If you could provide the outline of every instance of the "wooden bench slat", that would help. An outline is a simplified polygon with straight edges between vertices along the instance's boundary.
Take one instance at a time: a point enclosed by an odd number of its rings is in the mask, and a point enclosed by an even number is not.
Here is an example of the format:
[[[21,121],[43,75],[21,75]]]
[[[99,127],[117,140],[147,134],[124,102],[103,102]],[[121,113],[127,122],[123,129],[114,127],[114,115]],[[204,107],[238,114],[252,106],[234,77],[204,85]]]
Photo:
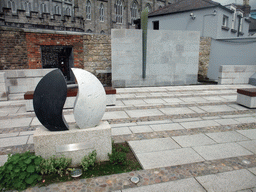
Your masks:
[[[79,88],[68,88],[67,91],[67,97],[75,97],[77,95],[78,89]],[[105,91],[107,95],[110,94],[116,94],[116,89],[112,87],[104,87],[105,89]],[[33,99],[33,97],[34,91],[29,91],[24,94],[24,99],[26,100]]]
[[[245,95],[252,97],[256,97],[256,88],[247,88],[245,89],[237,89],[237,93]]]

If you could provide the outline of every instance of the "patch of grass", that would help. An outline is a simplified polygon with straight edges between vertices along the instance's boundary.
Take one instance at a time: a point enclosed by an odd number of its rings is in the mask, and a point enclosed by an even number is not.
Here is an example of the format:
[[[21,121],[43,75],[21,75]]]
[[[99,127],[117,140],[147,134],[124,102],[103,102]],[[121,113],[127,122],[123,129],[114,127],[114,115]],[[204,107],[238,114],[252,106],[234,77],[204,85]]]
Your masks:
[[[83,171],[83,174],[78,178],[72,178],[69,174],[63,175],[61,178],[58,174],[44,175],[43,174],[43,179],[39,186],[43,186],[48,185],[52,183],[55,183],[69,181],[86,178],[96,177],[101,176],[115,174],[128,172],[142,169],[141,167],[127,143],[116,144],[112,143],[112,154],[116,153],[119,158],[119,154],[125,154],[125,160],[120,163],[111,163],[110,161],[102,162],[95,163],[94,166],[90,166],[87,171]],[[82,169],[82,165],[78,168]]]

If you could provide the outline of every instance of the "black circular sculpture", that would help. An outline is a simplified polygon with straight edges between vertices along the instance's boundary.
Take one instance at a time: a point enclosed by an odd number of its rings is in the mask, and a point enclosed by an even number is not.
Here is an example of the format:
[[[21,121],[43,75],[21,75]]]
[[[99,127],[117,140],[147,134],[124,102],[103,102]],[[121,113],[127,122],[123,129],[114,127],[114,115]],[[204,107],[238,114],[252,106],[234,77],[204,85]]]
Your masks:
[[[34,110],[36,115],[38,119],[48,130],[53,131],[61,131],[68,130],[68,126],[63,115],[63,107],[65,103],[67,95],[67,87],[65,79],[62,73],[59,69],[56,69],[44,76],[38,84],[34,92],[33,101]]]

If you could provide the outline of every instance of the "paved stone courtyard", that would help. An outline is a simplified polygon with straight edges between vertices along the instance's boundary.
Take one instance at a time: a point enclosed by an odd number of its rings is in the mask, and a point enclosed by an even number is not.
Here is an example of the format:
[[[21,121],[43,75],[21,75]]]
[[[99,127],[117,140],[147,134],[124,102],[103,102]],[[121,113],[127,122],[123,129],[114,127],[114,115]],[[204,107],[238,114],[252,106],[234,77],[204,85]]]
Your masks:
[[[238,191],[249,192],[256,191],[256,109],[249,109],[240,105],[236,104],[236,88],[249,88],[255,86],[247,85],[196,85],[190,86],[151,87],[137,88],[117,88],[117,101],[116,106],[107,107],[103,120],[107,120],[112,128],[112,138],[117,143],[127,141],[142,166],[143,170],[120,174],[55,184],[40,188],[36,187],[25,190],[28,191],[122,191],[126,192],[133,191],[221,191]],[[24,152],[28,150],[33,151],[33,132],[40,124],[33,112],[25,112],[25,100],[13,100],[0,103],[0,164],[3,165],[7,158],[7,153]],[[65,110],[64,114],[68,124],[76,123],[71,110]],[[129,180],[133,175],[140,178],[139,184],[134,184]]]

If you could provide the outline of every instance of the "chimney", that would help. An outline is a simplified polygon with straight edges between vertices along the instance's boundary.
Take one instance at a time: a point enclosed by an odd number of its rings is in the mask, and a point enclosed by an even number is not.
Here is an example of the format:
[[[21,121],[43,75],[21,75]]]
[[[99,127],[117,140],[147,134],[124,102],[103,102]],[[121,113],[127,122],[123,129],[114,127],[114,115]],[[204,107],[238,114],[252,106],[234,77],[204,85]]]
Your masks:
[[[243,0],[243,6],[242,10],[244,11],[244,17],[248,17],[250,13],[251,6],[249,4],[249,0]]]
[[[243,6],[249,6],[249,0],[243,0]]]

